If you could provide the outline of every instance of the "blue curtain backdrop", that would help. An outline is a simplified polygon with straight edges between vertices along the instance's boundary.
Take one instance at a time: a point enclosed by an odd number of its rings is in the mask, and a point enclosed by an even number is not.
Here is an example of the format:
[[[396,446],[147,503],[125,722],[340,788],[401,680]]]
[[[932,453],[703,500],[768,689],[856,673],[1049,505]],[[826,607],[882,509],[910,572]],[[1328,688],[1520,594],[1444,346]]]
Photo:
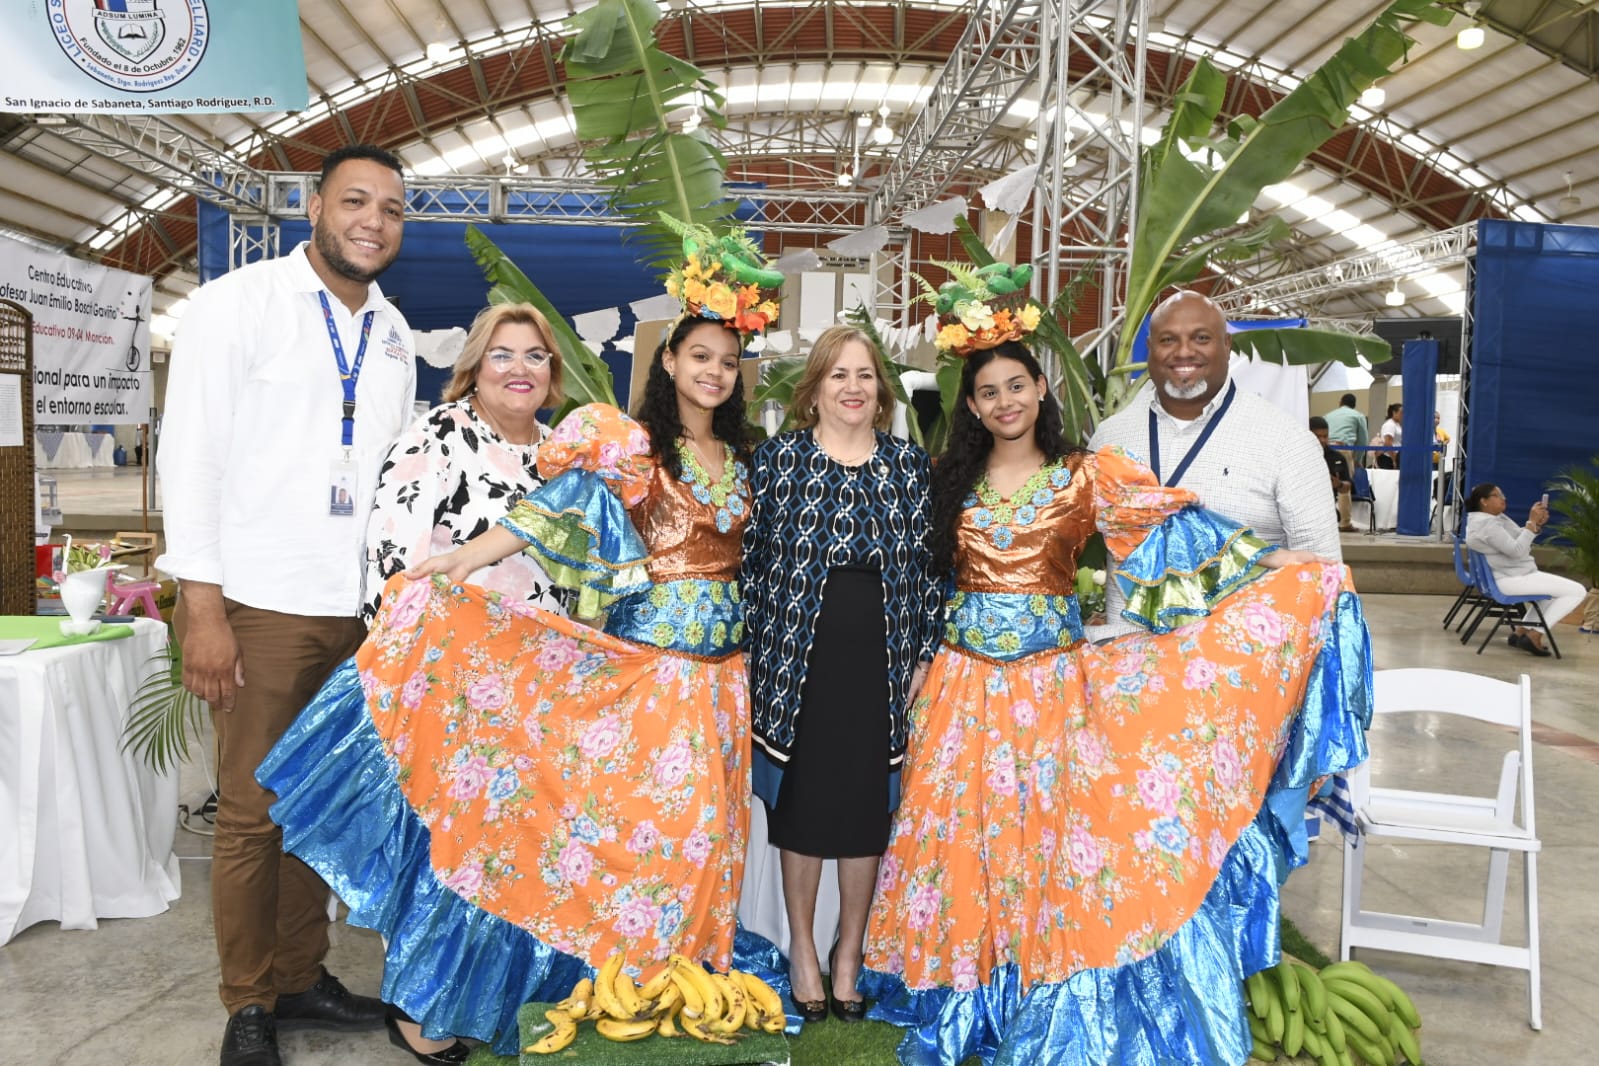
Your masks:
[[[1544,491],[1546,483],[1564,468],[1587,461],[1599,451],[1599,338],[1595,325],[1595,294],[1599,292],[1599,228],[1484,220],[1479,222],[1473,307],[1474,318],[1468,403],[1466,485],[1493,482],[1504,488],[1511,516],[1519,521]]]
[[[1424,536],[1430,532],[1433,460],[1433,432],[1439,347],[1437,339],[1405,341],[1402,349],[1403,423],[1406,430],[1400,452],[1400,474],[1396,531],[1401,535]]]
[[[617,336],[630,337],[636,324],[627,304],[662,292],[654,274],[636,262],[634,251],[622,242],[623,230],[615,227],[484,224],[479,226],[568,318],[593,310],[620,306],[623,320]],[[414,330],[428,330],[469,326],[475,314],[485,306],[488,286],[465,244],[465,223],[412,221],[406,228],[401,256],[378,281],[387,296],[394,299]],[[224,210],[202,203],[199,209],[199,254],[202,282],[227,271],[228,219]],[[626,407],[632,355],[608,347],[603,354],[612,371],[619,399]],[[436,403],[449,372],[418,362],[418,399]],[[280,247],[286,252],[309,238],[309,222],[295,221],[281,224]]]

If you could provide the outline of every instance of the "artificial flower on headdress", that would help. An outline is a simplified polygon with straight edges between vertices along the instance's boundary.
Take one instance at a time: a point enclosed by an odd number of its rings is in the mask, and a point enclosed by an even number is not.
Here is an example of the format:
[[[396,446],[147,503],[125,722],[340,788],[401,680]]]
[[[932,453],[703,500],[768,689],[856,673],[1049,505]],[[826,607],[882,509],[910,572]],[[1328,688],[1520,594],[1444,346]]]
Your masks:
[[[685,315],[714,320],[745,336],[761,333],[778,319],[782,274],[765,266],[765,256],[740,226],[720,236],[704,225],[686,224],[662,213],[661,218],[683,240],[684,260],[666,278],[666,292],[682,301]]]
[[[1027,295],[1027,287],[1034,269],[1028,264],[1015,265],[995,263],[974,269],[964,264],[936,262],[950,274],[950,279],[936,289],[918,276],[924,290],[921,299],[934,305],[939,327],[935,342],[940,350],[965,358],[975,351],[994,347],[1007,341],[1022,339],[1039,327],[1043,309]]]

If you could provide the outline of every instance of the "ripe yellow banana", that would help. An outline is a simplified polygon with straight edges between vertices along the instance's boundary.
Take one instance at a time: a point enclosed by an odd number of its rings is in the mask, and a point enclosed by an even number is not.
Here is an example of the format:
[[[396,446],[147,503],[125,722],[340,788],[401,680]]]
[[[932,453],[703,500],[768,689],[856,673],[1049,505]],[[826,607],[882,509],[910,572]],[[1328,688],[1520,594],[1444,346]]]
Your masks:
[[[738,1041],[733,1037],[710,1031],[706,1026],[703,1019],[690,1018],[683,1014],[679,1019],[683,1031],[692,1037],[703,1042],[725,1045],[732,1045]]]
[[[665,990],[658,999],[654,1000],[652,1016],[656,1018],[674,1015],[680,1010],[683,1004],[683,997],[677,985],[669,981]]]
[[[741,981],[755,1008],[759,1022],[763,1024],[772,1018],[784,1016],[781,999],[774,989],[753,973],[735,971]]]
[[[579,981],[567,998],[557,1004],[557,1009],[564,1010],[573,1021],[579,1021],[586,1017],[589,1009],[593,993],[593,983],[591,979],[585,978]]]
[[[710,975],[700,964],[680,955],[673,955],[674,959],[678,960],[677,972],[688,979],[698,993],[705,1006],[702,1016],[707,1022],[724,1014],[724,1005],[722,997]]]
[[[748,1008],[748,998],[744,993],[742,984],[722,973],[714,973],[710,976],[725,1004],[725,1009],[721,1018],[707,1022],[707,1027],[713,1031],[724,1034],[734,1033],[743,1027]]]
[[[656,1032],[658,1036],[665,1038],[677,1038],[683,1035],[676,1025],[673,1014],[667,1013],[659,1016],[656,1020]]]
[[[686,1018],[700,1018],[704,1016],[706,1008],[704,1000],[693,981],[681,967],[674,966],[672,972],[673,987],[677,990],[683,1001],[681,1012]]]
[[[615,976],[613,986],[616,999],[628,1016],[627,1020],[638,1020],[646,1017],[651,1013],[652,1005],[646,1003],[641,996],[633,978],[624,971],[619,971]]]
[[[593,1002],[608,1016],[615,1020],[624,1021],[634,1020],[632,1013],[618,1000],[615,988],[616,978],[621,972],[624,958],[619,951],[607,958],[596,973],[593,985]]]
[[[551,1031],[532,1044],[523,1048],[524,1053],[533,1054],[549,1054],[562,1050],[573,1042],[577,1033],[577,1023],[564,1011],[553,1009],[545,1012],[545,1017],[552,1027]]]
[[[630,1042],[640,1040],[656,1031],[657,1023],[654,1019],[644,1019],[628,1021],[622,1021],[612,1018],[602,1018],[596,1024],[596,1030],[607,1039],[617,1042]]]
[[[669,960],[639,987],[639,994],[643,1000],[658,1000],[666,991],[671,984],[673,963]]]

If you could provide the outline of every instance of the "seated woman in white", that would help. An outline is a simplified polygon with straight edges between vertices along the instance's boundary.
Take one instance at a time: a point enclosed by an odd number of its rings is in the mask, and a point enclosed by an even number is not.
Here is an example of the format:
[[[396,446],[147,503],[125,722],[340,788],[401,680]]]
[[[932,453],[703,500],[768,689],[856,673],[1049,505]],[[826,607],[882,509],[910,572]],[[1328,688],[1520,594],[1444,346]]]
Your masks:
[[[1542,502],[1534,504],[1523,527],[1504,515],[1508,503],[1503,492],[1496,484],[1484,483],[1474,487],[1468,494],[1465,545],[1484,558],[1500,591],[1508,595],[1547,595],[1552,598],[1539,606],[1545,620],[1552,627],[1583,602],[1587,593],[1581,584],[1568,578],[1540,572],[1531,554],[1532,545],[1548,519],[1548,507]],[[1509,641],[1511,645],[1538,656],[1550,655],[1539,632],[1515,626]]]

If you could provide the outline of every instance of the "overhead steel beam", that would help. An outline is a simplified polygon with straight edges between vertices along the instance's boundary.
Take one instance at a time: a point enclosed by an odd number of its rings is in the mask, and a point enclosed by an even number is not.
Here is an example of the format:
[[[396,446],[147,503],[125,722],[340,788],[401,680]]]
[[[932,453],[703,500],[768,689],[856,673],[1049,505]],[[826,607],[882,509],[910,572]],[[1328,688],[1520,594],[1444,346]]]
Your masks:
[[[158,116],[126,116],[115,114],[79,114],[69,117],[67,125],[53,131],[74,145],[147,176],[172,188],[223,207],[261,208],[265,185],[264,174],[236,156],[211,145]]]
[[[1337,259],[1315,267],[1226,291],[1212,298],[1226,312],[1253,306],[1277,307],[1286,310],[1302,309],[1327,296],[1368,290],[1387,281],[1397,280],[1430,270],[1460,267],[1475,246],[1477,225],[1470,223]]]

